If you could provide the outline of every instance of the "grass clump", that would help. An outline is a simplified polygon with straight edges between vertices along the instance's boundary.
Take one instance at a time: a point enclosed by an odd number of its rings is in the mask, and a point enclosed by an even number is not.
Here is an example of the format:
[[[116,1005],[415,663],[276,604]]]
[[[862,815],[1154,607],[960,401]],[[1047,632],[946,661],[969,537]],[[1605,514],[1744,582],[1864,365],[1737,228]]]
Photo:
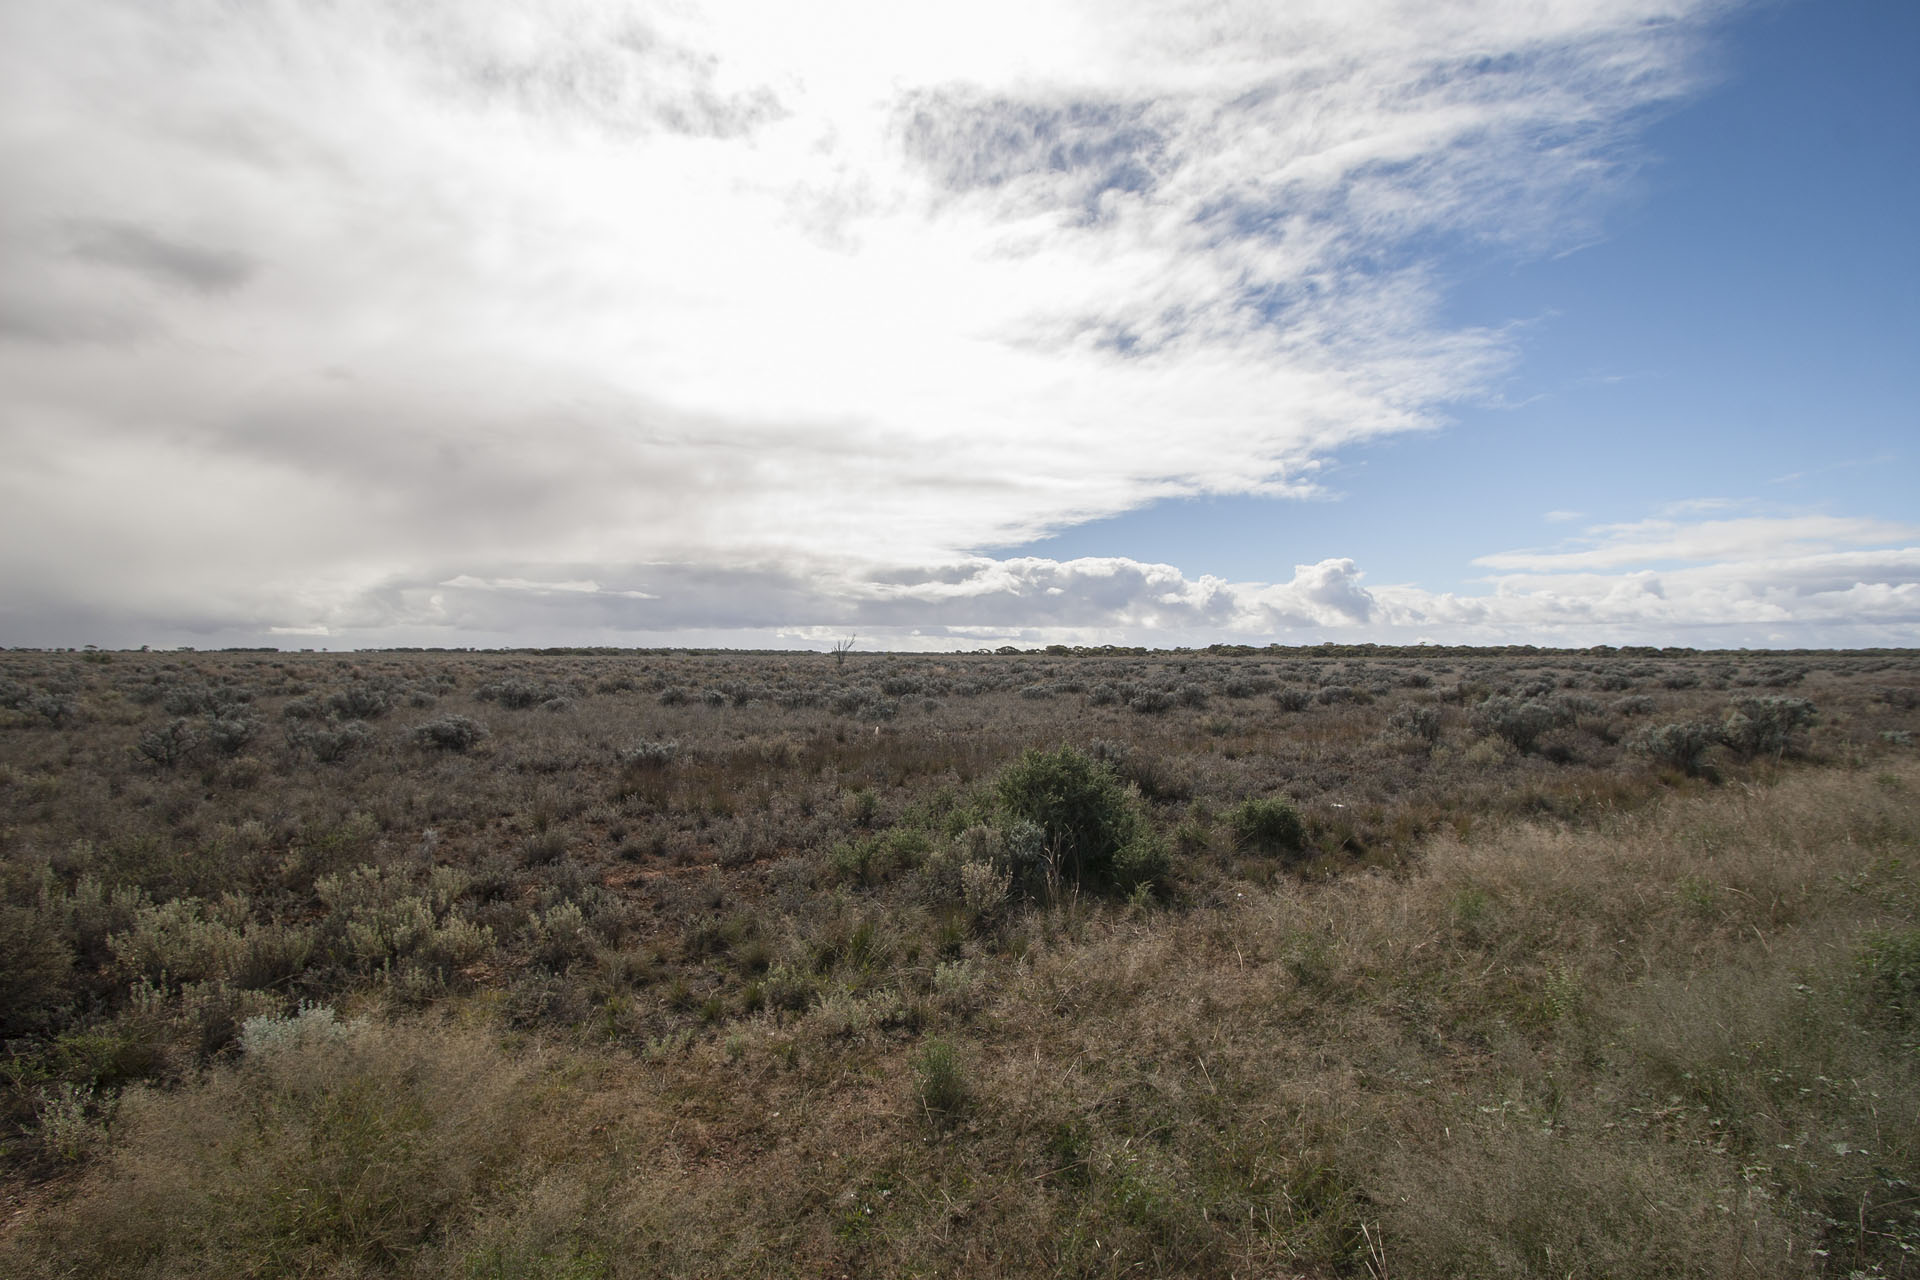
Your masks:
[[[1858,965],[1865,990],[1865,1002],[1870,1015],[1905,1038],[1910,1045],[1920,1036],[1920,927],[1901,930],[1877,930],[1867,935],[1859,954]]]
[[[482,1036],[416,1026],[343,1025],[312,1009],[294,1018],[249,1024],[243,1061],[173,1093],[134,1090],[121,1103],[109,1178],[61,1209],[36,1242],[65,1274],[248,1276],[393,1273],[485,1197],[497,1171],[519,1155],[527,1113],[520,1086],[533,1064],[513,1061]]]
[[[1237,842],[1241,848],[1273,856],[1283,856],[1300,853],[1305,846],[1307,834],[1305,825],[1296,809],[1285,798],[1249,798],[1231,812],[1229,820]]]
[[[917,1094],[924,1114],[937,1125],[951,1124],[964,1113],[971,1099],[971,1091],[958,1052],[950,1041],[939,1037],[925,1041],[913,1063]]]

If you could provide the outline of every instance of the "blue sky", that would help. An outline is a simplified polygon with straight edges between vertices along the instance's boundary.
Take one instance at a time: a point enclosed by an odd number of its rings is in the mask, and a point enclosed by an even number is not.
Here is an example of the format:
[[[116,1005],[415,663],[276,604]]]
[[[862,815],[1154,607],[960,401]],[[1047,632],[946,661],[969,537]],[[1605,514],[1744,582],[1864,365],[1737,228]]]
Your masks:
[[[0,13],[0,448],[0,644],[712,644],[819,648],[854,631],[873,647],[1358,640],[1561,644],[1910,645],[1920,641],[1920,514],[1914,498],[1920,255],[1920,10],[1908,3],[1729,3],[1722,0],[987,1],[949,10],[858,0],[827,6],[610,0],[234,5],[25,0]]]
[[[1537,255],[1459,245],[1442,259],[1447,319],[1462,326],[1513,327],[1517,361],[1490,402],[1451,407],[1447,426],[1342,453],[1325,476],[1338,499],[1310,503],[1239,496],[1159,503],[996,553],[1052,556],[1117,555],[1196,566],[1233,579],[1266,580],[1300,562],[1351,555],[1376,579],[1465,592],[1487,572],[1471,562],[1494,548],[1556,545],[1580,524],[1638,520],[1701,497],[1740,499],[1759,512],[1811,509],[1920,524],[1920,233],[1920,5],[1889,3],[1785,4],[1733,10],[1707,27],[1701,91],[1656,113],[1635,141],[1635,179],[1600,212],[1598,234]]]

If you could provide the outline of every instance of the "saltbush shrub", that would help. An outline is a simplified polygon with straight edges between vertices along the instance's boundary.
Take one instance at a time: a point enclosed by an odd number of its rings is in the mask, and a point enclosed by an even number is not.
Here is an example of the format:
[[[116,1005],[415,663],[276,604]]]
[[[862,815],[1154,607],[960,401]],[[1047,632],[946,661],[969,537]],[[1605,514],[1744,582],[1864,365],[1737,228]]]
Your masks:
[[[1767,754],[1779,758],[1792,748],[1798,731],[1811,722],[1815,714],[1814,704],[1806,699],[1783,697],[1740,698],[1728,711],[1721,725],[1722,740],[1735,753],[1745,759]]]
[[[473,696],[480,701],[494,701],[508,709],[523,710],[541,706],[553,700],[570,698],[577,691],[565,684],[553,682],[536,682],[510,678],[489,683],[476,689]],[[667,699],[663,694],[661,701],[666,704]]]
[[[329,696],[324,704],[328,712],[342,720],[371,720],[382,716],[395,705],[395,696],[388,688],[366,683],[355,683]]]
[[[290,746],[303,747],[311,752],[318,761],[325,763],[338,763],[373,740],[374,735],[370,726],[359,720],[350,720],[343,723],[329,723],[297,729],[293,725],[289,725],[288,740]]]
[[[411,733],[411,739],[418,746],[461,753],[468,751],[489,735],[485,725],[468,717],[456,715],[447,715],[417,726]]]
[[[1313,704],[1313,693],[1302,687],[1283,687],[1273,691],[1272,699],[1278,709],[1285,712],[1298,712],[1306,710]]]
[[[213,750],[221,755],[236,755],[254,739],[261,727],[261,722],[249,715],[229,714],[209,717],[205,724],[205,741]]]
[[[1388,719],[1388,729],[1406,738],[1424,742],[1430,746],[1437,743],[1442,735],[1443,719],[1439,707],[1429,704],[1409,704],[1398,709]]]
[[[148,762],[163,768],[175,766],[188,757],[199,744],[199,738],[192,721],[184,717],[175,717],[164,724],[141,735],[135,745],[135,752]]]
[[[675,740],[652,741],[637,741],[619,752],[620,763],[630,769],[655,770],[667,768],[680,754],[680,744]]]
[[[1517,698],[1504,695],[1493,695],[1484,700],[1475,711],[1473,719],[1480,732],[1502,739],[1523,755],[1535,749],[1540,738],[1549,731],[1572,720],[1572,711],[1563,704],[1544,698]]]
[[[80,705],[76,698],[63,693],[43,692],[34,695],[26,705],[26,710],[41,717],[54,727],[60,727],[75,718],[79,713]]]
[[[1632,739],[1629,745],[1631,750],[1662,765],[1679,770],[1691,776],[1697,776],[1705,772],[1707,754],[1722,741],[1718,726],[1701,722],[1678,722],[1649,727]]]
[[[162,697],[162,707],[171,716],[190,716],[203,714],[215,716],[230,714],[233,709],[253,700],[253,692],[241,686],[180,686],[166,690]]]

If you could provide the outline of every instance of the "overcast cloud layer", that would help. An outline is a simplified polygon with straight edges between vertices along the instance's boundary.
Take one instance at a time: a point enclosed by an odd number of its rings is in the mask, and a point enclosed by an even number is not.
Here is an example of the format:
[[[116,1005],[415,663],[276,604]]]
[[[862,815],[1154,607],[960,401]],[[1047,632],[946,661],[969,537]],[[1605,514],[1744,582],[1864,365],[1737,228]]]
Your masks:
[[[882,643],[949,647],[1014,639],[1144,643],[1337,638],[1738,643],[1909,643],[1920,618],[1920,530],[1860,520],[1706,505],[1638,525],[1592,526],[1545,550],[1488,549],[1481,597],[1370,583],[1350,559],[1295,567],[1281,546],[1268,583],[1223,583],[1199,566],[973,555],[1168,496],[1315,493],[1317,469],[1343,447],[1439,425],[1449,405],[1484,396],[1513,356],[1502,333],[1444,328],[1429,268],[1440,245],[1495,242],[1523,255],[1579,245],[1632,161],[1631,131],[1643,111],[1689,92],[1700,3],[1414,3],[874,6],[390,3],[140,3],[12,3],[0,17],[0,433],[0,643],[801,643],[854,629]]]

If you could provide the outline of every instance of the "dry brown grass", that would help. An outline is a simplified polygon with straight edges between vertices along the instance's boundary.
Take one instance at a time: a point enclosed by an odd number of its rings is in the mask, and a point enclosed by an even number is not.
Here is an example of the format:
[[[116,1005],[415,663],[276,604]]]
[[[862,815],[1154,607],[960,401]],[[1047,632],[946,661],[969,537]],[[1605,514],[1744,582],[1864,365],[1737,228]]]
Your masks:
[[[1899,658],[1822,656],[1794,688],[1823,708],[1810,750],[1830,764],[1723,761],[1720,782],[1663,775],[1619,750],[1628,722],[1712,711],[1780,660],[1454,658],[1423,687],[1418,661],[1294,658],[1260,664],[1284,684],[1331,676],[1366,693],[1293,712],[1225,691],[1256,664],[1237,659],[920,659],[870,663],[690,656],[643,659],[361,656],[361,675],[436,685],[433,707],[396,706],[361,753],[328,765],[277,739],[279,705],[344,687],[344,658],[115,657],[113,665],[6,655],[41,682],[78,675],[78,721],[3,724],[7,905],[27,924],[9,944],[38,966],[11,1015],[16,1168],[41,1176],[68,1167],[42,1140],[61,1124],[98,1150],[79,1190],[15,1237],[7,1263],[24,1274],[815,1275],[1790,1275],[1903,1274],[1919,1221],[1915,1031],[1872,974],[1875,938],[1913,938],[1919,769],[1878,734],[1913,717],[1885,688],[1913,679]],[[987,780],[1026,745],[1114,742],[1148,820],[1178,853],[1175,892],[1128,903],[1088,894],[962,910],[951,861],[990,802]],[[269,732],[250,752],[165,768],[132,763],[125,748],[166,716],[123,695],[133,662],[253,681]],[[1584,714],[1525,756],[1471,728],[1471,700],[1502,682],[1521,694],[1552,665],[1594,697],[1651,697],[1654,712]],[[305,997],[370,1017],[361,1038],[273,1062],[231,1044],[240,1020]],[[1290,796],[1306,815],[1312,849],[1301,874],[1235,844],[1229,810],[1269,794]],[[1114,676],[1210,686],[1206,703],[1145,715],[1074,692],[1020,696],[1037,679],[1092,684]],[[776,697],[885,680],[943,688],[877,723]],[[490,738],[463,756],[407,746],[412,724],[450,712],[488,720]],[[469,692],[503,676],[576,687],[571,709],[505,711]],[[776,690],[739,705],[660,704],[650,684]],[[951,1106],[927,1105],[929,1042],[952,1045]],[[1405,706],[1441,708],[1437,746],[1390,729]],[[622,763],[624,747],[672,739],[681,751],[665,766]],[[197,956],[193,982],[160,961]]]

